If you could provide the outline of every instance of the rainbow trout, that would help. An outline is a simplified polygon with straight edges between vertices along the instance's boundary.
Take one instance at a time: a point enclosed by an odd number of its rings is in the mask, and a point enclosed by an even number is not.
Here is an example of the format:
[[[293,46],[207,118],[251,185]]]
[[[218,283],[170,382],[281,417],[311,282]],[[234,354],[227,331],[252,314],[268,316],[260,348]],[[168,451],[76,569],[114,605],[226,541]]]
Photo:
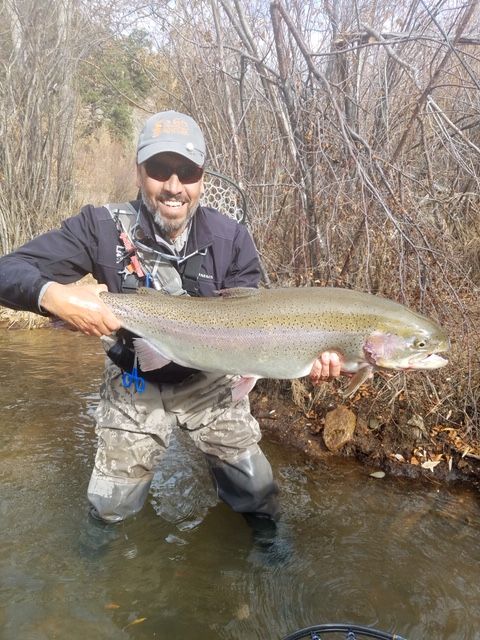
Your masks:
[[[135,347],[141,368],[145,371],[160,368],[172,361],[184,366],[206,371],[241,375],[233,384],[232,395],[235,401],[250,392],[258,378],[293,379],[308,375],[316,358],[324,351],[337,351],[343,359],[342,372],[354,375],[343,395],[349,396],[375,371],[381,369],[409,370],[414,369],[434,369],[445,366],[449,362],[438,354],[449,349],[447,334],[436,323],[396,302],[373,295],[345,289],[305,287],[301,288],[257,289],[240,288],[224,290],[216,298],[173,297],[151,289],[139,289],[135,295],[100,293],[101,297],[121,322],[123,327],[137,335]]]

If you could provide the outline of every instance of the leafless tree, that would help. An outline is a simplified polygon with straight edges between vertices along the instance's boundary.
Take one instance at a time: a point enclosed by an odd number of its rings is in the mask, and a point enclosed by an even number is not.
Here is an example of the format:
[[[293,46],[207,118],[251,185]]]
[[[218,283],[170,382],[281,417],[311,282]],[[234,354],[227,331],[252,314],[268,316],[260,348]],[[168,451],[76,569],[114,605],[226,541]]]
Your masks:
[[[400,8],[397,3],[324,2],[274,1],[268,8],[261,2],[241,3],[235,0],[177,1],[174,6],[157,1],[150,5],[151,17],[160,25],[159,50],[167,51],[180,83],[177,98],[204,123],[210,139],[212,164],[231,173],[248,186],[254,202],[253,224],[260,247],[270,267],[282,280],[335,282],[388,291],[391,273],[382,282],[379,252],[371,247],[387,248],[396,255],[397,280],[406,298],[414,270],[421,297],[425,297],[430,266],[444,273],[435,256],[444,255],[445,227],[451,228],[451,214],[437,202],[444,175],[444,189],[454,174],[464,181],[465,193],[475,194],[478,177],[476,171],[478,112],[475,102],[478,40],[470,34],[478,24],[477,0],[464,4],[415,2]],[[464,199],[472,220],[472,196]],[[464,191],[455,187],[459,201]]]
[[[3,25],[0,54],[0,135],[2,142],[0,146],[0,252],[6,252],[43,227],[42,220],[67,204],[72,190],[72,150],[76,112],[75,76],[77,27],[73,1],[65,0],[3,0],[0,10]]]

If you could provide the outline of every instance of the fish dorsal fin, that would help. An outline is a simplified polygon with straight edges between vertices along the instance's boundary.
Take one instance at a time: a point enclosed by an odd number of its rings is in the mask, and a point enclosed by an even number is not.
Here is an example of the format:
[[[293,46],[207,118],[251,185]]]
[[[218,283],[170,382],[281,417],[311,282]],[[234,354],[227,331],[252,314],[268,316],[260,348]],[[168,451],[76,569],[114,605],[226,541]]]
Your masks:
[[[168,295],[165,292],[151,288],[143,287],[139,287],[135,292],[139,295],[159,295],[164,296]]]
[[[248,297],[259,294],[259,289],[250,287],[236,287],[234,288],[222,289],[217,291],[217,294],[221,297],[227,299]]]

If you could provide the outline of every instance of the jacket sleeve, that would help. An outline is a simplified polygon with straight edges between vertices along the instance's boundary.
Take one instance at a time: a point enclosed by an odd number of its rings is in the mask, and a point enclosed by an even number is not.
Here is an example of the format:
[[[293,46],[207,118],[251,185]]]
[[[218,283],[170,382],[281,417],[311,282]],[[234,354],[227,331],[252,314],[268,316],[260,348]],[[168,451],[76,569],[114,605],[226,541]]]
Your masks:
[[[74,282],[93,270],[97,243],[96,239],[95,208],[88,206],[83,208],[79,214],[64,221],[59,229],[48,232],[35,238],[12,253],[0,258],[0,304],[16,310],[23,310],[41,313],[38,304],[38,298],[41,288],[46,282],[53,281],[65,284]]]
[[[247,228],[239,223],[232,247],[232,258],[231,263],[225,278],[225,288],[240,287],[258,287],[261,277],[259,258],[257,251],[252,238]]]

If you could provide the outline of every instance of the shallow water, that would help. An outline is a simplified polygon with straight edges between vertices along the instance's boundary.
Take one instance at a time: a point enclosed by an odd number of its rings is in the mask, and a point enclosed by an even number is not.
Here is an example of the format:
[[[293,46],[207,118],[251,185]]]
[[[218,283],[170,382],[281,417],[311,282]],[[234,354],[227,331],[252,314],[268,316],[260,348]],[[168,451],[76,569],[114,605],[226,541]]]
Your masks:
[[[103,359],[100,341],[64,331],[0,332],[0,463],[2,486],[0,505],[0,638],[5,640],[162,639],[230,640],[279,639],[301,627],[329,622],[354,622],[401,634],[409,639],[480,640],[480,498],[473,492],[393,479],[373,480],[363,468],[351,463],[309,465],[282,447],[264,444],[281,486],[284,515],[280,530],[278,555],[266,553],[253,546],[247,524],[216,499],[202,457],[182,435],[176,438],[156,479],[147,505],[137,518],[118,526],[105,527],[89,520],[86,491],[95,449],[93,417]]]

